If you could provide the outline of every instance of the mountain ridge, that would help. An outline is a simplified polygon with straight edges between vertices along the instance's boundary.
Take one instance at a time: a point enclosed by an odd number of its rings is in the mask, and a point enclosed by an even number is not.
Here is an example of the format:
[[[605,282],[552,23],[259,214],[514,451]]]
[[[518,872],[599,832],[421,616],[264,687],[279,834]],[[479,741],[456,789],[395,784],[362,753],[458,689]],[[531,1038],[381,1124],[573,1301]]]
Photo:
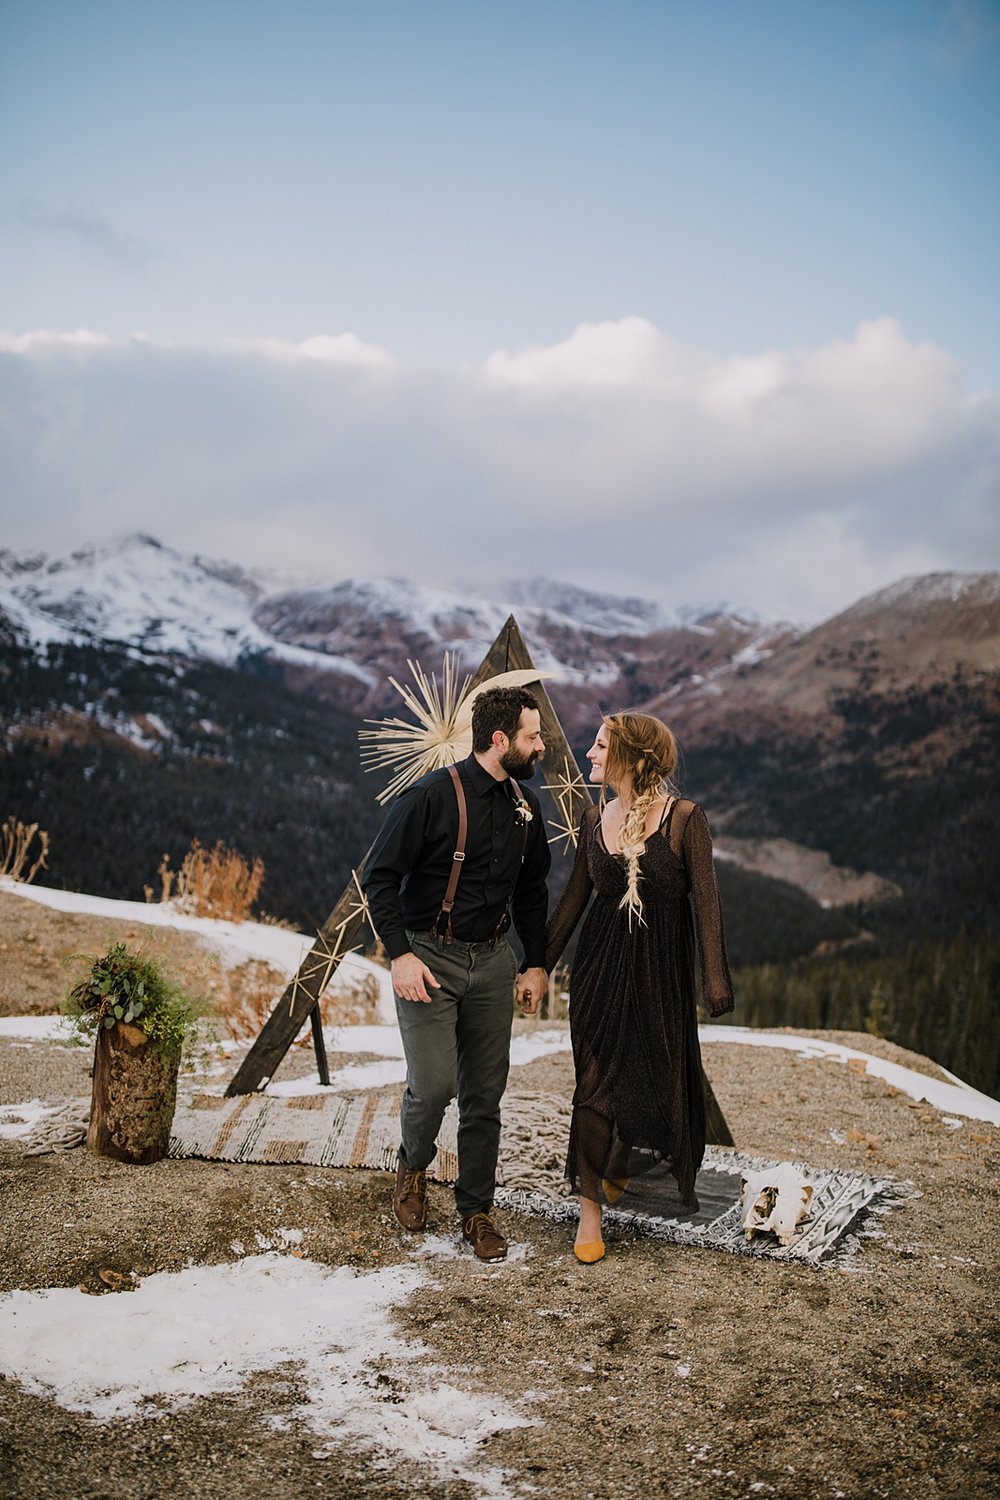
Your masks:
[[[578,759],[589,744],[602,711],[625,707],[662,713],[682,744],[680,785],[710,813],[731,954],[757,1023],[886,1026],[891,1037],[934,1037],[933,1054],[948,1067],[965,1061],[953,1047],[969,983],[990,986],[988,966],[1000,960],[995,892],[1000,885],[1000,652],[996,575],[924,575],[881,590],[807,631],[732,612],[677,611],[667,619],[632,601],[582,599],[590,624],[579,627],[565,611],[574,595],[557,592],[558,609],[514,604],[536,665],[557,671],[547,686]],[[278,917],[318,928],[377,830],[376,779],[360,771],[357,732],[362,718],[397,714],[401,704],[387,677],[405,675],[408,656],[433,673],[447,645],[474,671],[508,607],[396,581],[354,580],[328,586],[263,587],[218,560],[185,559],[142,539],[133,545],[153,564],[140,588],[121,558],[85,554],[54,570],[43,558],[0,557],[0,810],[48,830],[52,844],[43,882],[136,899],[167,852],[176,869],[195,837],[208,848],[217,840],[266,862],[264,907]],[[642,629],[651,621],[660,627],[645,634],[602,633],[594,624]],[[557,894],[568,863],[556,848],[552,892]],[[87,592],[87,577],[122,587]],[[546,587],[530,580],[529,599]]]

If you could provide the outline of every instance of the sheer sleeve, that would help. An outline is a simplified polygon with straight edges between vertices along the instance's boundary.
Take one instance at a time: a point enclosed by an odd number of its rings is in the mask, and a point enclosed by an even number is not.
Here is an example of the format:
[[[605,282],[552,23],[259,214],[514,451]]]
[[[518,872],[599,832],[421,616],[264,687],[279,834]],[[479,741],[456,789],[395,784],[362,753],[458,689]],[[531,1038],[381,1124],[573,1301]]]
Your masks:
[[[683,831],[682,848],[689,881],[697,935],[701,970],[703,1003],[710,1016],[718,1017],[734,1009],[733,986],[727,957],[721,905],[713,860],[712,843],[707,819],[701,807],[694,804]]]
[[[593,888],[589,867],[589,846],[599,809],[593,805],[584,812],[579,828],[574,866],[566,887],[547,925],[545,968],[550,973],[566,946],[589,901]]]

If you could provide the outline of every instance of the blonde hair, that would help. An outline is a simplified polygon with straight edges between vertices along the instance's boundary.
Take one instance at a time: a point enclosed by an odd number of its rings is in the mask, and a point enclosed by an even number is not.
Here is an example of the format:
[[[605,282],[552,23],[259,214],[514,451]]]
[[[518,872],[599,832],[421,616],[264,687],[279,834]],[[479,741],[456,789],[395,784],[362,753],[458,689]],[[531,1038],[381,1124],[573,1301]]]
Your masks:
[[[624,775],[632,781],[632,801],[619,832],[619,847],[626,859],[627,887],[619,908],[628,910],[630,926],[633,915],[643,922],[642,901],[639,892],[639,862],[645,850],[645,823],[650,809],[660,797],[676,792],[671,779],[677,765],[678,754],[676,741],[671,731],[657,718],[642,714],[624,712],[603,716],[608,737],[604,781],[601,793],[601,808],[605,806],[607,785],[618,786]]]

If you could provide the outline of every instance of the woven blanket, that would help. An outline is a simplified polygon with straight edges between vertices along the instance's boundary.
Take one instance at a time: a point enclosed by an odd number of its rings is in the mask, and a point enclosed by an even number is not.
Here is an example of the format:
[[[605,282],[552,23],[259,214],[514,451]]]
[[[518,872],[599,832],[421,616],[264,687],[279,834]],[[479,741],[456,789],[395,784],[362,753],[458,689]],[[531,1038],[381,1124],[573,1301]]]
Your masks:
[[[912,1187],[849,1170],[826,1170],[795,1163],[814,1191],[808,1214],[786,1248],[768,1234],[748,1243],[739,1220],[740,1176],[775,1164],[728,1148],[709,1147],[697,1180],[698,1211],[685,1213],[666,1168],[652,1170],[630,1184],[627,1207],[605,1210],[606,1226],[678,1243],[816,1265],[840,1261],[854,1253],[861,1237],[879,1233],[878,1220],[887,1210],[915,1193]],[[399,1137],[399,1091],[377,1093],[280,1097],[258,1094],[229,1098],[203,1093],[178,1102],[169,1155],[257,1163],[308,1163],[320,1166],[394,1171]],[[504,1100],[497,1203],[564,1222],[576,1221],[576,1200],[567,1200],[562,1178],[570,1113],[568,1101],[546,1094],[509,1091]],[[451,1184],[457,1173],[457,1110],[454,1104],[447,1110],[429,1177]]]

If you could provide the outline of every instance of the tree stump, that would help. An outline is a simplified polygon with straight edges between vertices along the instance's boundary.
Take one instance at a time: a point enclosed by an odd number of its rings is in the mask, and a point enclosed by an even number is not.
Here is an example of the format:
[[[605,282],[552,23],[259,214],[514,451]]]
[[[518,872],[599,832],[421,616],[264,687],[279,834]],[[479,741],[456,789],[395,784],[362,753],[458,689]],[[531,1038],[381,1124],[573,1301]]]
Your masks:
[[[176,1098],[177,1079],[181,1050],[179,1045],[169,1046],[148,1037],[139,1027],[118,1021],[112,1028],[100,1027],[95,1044],[92,1103],[87,1139],[88,1148],[96,1154],[135,1164],[150,1164],[167,1155]]]

